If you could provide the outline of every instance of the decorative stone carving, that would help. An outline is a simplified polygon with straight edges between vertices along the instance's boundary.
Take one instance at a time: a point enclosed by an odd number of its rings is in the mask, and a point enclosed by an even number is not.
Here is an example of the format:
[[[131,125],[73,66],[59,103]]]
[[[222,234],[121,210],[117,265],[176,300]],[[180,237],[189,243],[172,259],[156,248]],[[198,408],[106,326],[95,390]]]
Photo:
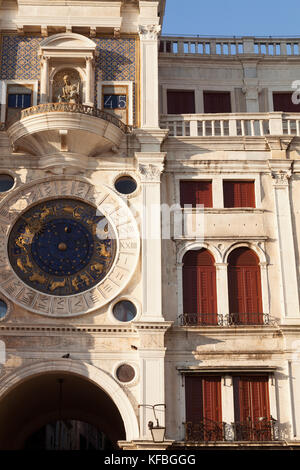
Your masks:
[[[161,30],[161,26],[159,25],[154,25],[156,24],[152,25],[140,25],[139,28],[139,34],[141,39],[144,40],[156,40]]]
[[[64,317],[80,315],[97,309],[105,305],[121,293],[130,280],[135,271],[139,255],[140,239],[136,222],[130,210],[120,197],[104,185],[99,188],[94,187],[83,179],[76,177],[61,176],[56,178],[52,177],[36,181],[16,190],[0,204],[0,292],[7,298],[24,308],[40,315],[55,317]],[[107,217],[114,231],[118,244],[114,263],[110,271],[97,285],[86,291],[62,297],[50,291],[46,293],[40,292],[23,282],[14,271],[7,257],[7,234],[23,210],[37,202],[57,198],[75,198],[88,202],[98,208],[101,213]]]
[[[54,78],[53,85],[53,102],[80,104],[81,102],[81,82],[79,74],[76,70],[64,70],[57,73]]]
[[[142,182],[160,182],[160,180],[161,174],[164,168],[164,164],[151,164],[153,163],[148,164],[142,163],[144,164],[139,164],[139,170],[141,177]]]
[[[289,183],[289,178],[291,177],[292,171],[290,170],[279,170],[277,171],[272,171],[272,173],[273,183],[275,187],[287,187]]]

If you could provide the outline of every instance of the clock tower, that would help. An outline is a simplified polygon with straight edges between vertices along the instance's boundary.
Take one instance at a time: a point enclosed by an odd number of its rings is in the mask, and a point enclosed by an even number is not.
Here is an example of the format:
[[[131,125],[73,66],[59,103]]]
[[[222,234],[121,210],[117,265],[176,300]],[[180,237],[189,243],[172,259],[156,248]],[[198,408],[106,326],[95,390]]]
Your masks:
[[[46,1],[20,0],[14,3],[2,1],[0,27],[0,95],[1,99],[0,130],[0,294],[1,310],[0,337],[5,359],[0,367],[0,449],[30,449],[37,433],[54,431],[65,432],[67,424],[92,426],[105,448],[142,449],[165,449],[170,442],[154,443],[148,425],[157,416],[162,427],[165,423],[164,336],[171,323],[164,320],[162,312],[160,187],[165,157],[161,147],[168,131],[159,129],[158,108],[158,42],[164,10],[164,1]],[[31,397],[25,406],[21,396]]]

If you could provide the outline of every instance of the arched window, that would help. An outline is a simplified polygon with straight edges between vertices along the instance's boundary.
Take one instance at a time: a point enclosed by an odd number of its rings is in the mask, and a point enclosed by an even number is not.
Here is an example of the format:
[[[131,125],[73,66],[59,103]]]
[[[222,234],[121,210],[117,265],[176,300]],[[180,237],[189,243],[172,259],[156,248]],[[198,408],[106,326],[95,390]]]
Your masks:
[[[251,249],[244,247],[235,249],[229,256],[228,261],[228,277],[229,299],[230,318],[233,323],[242,324],[263,324],[261,282],[259,260],[256,254]]]
[[[188,251],[184,256],[183,261],[183,306],[185,323],[190,324],[209,325],[213,325],[217,324],[217,304],[216,281],[216,272],[214,259],[210,252],[205,249]]]

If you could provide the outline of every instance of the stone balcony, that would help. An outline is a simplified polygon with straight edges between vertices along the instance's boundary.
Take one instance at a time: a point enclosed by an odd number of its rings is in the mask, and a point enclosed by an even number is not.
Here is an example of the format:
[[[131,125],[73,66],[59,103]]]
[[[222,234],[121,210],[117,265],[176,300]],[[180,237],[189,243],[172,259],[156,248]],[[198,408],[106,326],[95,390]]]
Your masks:
[[[246,239],[266,239],[266,233],[264,209],[256,208],[235,208],[225,209],[207,208],[203,209],[191,208],[182,208],[174,211],[173,220],[173,230],[172,237],[176,240],[192,240],[200,237],[207,240],[237,240],[241,238]]]
[[[22,110],[19,118],[14,122],[10,122],[6,127],[11,146],[16,151],[25,152],[37,156],[43,155],[47,157],[64,153],[74,157],[93,157],[118,148],[125,135],[131,132],[131,128],[114,116],[93,107],[79,104],[63,103],[47,103]]]
[[[278,58],[289,57],[299,58],[300,52],[300,38],[252,37],[202,37],[198,36],[194,37],[182,37],[163,36],[160,40],[160,53],[164,55],[177,56],[194,56],[207,58],[211,56],[214,58],[231,58],[235,56],[243,57],[244,56]]]
[[[300,113],[293,113],[272,112],[268,113],[230,113],[218,114],[219,113],[210,114],[161,115],[160,122],[160,128],[169,129],[169,137],[254,137],[277,136],[295,136],[300,137]]]

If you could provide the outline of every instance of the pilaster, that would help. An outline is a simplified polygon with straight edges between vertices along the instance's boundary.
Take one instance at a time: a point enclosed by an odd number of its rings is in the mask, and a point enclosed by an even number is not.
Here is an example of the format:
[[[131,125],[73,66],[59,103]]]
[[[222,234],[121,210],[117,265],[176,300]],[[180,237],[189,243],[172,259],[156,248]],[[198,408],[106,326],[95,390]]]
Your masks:
[[[157,52],[158,44],[158,36],[162,27],[156,24],[139,25],[141,68],[141,128],[159,128],[158,96],[158,56]]]
[[[289,180],[292,174],[292,166],[290,161],[271,160],[269,164],[272,173],[274,193],[276,217],[275,221],[276,225],[279,251],[281,286],[280,285],[281,293],[281,313],[282,317],[295,317],[299,318],[299,300],[297,276],[294,241],[289,192]]]
[[[135,154],[142,187],[142,220],[141,224],[142,242],[142,268],[143,290],[143,307],[142,320],[153,321],[163,321],[162,312],[162,283],[161,260],[161,197],[160,178],[164,167],[165,153],[139,152]]]

